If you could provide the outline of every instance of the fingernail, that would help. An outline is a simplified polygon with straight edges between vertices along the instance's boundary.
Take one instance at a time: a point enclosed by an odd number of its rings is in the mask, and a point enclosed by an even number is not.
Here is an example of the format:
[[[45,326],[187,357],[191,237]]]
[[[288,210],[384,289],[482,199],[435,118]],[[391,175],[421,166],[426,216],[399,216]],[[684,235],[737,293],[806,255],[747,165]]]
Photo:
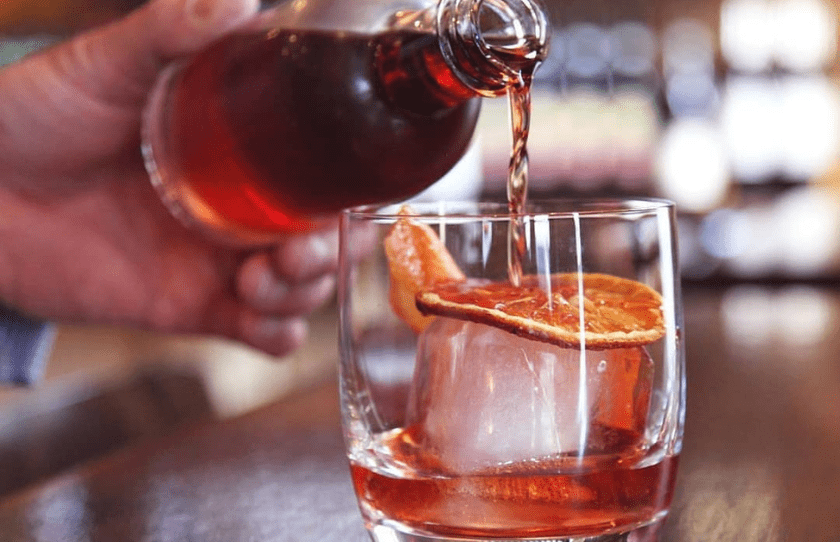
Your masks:
[[[187,0],[186,11],[190,19],[199,27],[211,27],[219,24],[228,25],[255,11],[254,2],[250,0],[227,1],[219,0]]]
[[[205,24],[213,19],[214,12],[218,3],[216,0],[187,0],[188,2],[187,10],[191,18],[195,21],[201,24]]]
[[[273,273],[268,269],[264,269],[260,274],[258,279],[256,293],[258,299],[270,302],[278,300],[288,294],[289,288],[287,284],[276,279]]]
[[[329,261],[336,258],[337,254],[337,235],[332,233],[314,236],[310,242],[310,248],[313,258],[317,258],[321,262]]]

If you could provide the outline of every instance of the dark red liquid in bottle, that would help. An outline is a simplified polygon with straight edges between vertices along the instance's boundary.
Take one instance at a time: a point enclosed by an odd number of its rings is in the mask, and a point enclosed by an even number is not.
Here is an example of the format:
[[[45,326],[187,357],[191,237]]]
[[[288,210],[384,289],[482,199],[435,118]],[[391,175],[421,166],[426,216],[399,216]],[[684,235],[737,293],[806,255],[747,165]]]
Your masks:
[[[353,205],[400,200],[422,191],[446,173],[466,151],[476,124],[479,104],[455,79],[444,63],[434,34],[410,31],[396,31],[373,35],[294,30],[230,35],[192,60],[174,80],[163,131],[168,156],[160,165],[168,182],[178,183],[193,207],[213,214],[211,220],[230,228],[269,233],[310,229],[313,218]]]

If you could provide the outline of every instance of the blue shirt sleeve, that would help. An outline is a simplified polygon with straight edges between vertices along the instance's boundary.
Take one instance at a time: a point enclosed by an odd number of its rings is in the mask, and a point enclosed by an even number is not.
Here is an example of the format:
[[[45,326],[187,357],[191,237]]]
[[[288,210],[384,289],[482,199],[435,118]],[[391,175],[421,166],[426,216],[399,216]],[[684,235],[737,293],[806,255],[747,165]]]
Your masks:
[[[11,309],[0,305],[0,384],[6,383],[10,384],[29,385],[39,380],[42,376],[51,351],[55,335],[55,325],[22,315]]]

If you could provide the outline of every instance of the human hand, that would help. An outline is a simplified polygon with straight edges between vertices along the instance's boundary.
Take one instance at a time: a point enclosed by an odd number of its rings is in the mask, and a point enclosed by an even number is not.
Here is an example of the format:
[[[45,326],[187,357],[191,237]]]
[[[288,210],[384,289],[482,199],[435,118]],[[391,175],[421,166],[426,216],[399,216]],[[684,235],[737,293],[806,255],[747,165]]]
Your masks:
[[[125,18],[0,69],[0,300],[36,316],[53,320],[128,325],[170,332],[214,334],[230,337],[279,356],[301,345],[306,333],[305,316],[328,299],[333,292],[337,237],[334,224],[308,235],[288,236],[269,249],[253,251],[216,246],[171,218],[149,182],[141,159],[139,133],[144,103],[160,69],[176,57],[193,52],[256,14],[258,0],[153,0]]]

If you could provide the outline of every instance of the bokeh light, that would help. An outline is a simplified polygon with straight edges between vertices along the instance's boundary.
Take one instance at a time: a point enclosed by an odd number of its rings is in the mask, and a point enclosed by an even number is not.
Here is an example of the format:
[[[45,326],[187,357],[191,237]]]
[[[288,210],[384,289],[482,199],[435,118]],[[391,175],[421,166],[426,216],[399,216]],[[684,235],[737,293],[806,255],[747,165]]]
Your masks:
[[[717,127],[711,122],[696,118],[687,118],[674,120],[667,128],[660,144],[656,167],[658,184],[663,195],[674,200],[683,211],[703,212],[707,211],[722,203],[729,186],[729,170],[726,156]]]

